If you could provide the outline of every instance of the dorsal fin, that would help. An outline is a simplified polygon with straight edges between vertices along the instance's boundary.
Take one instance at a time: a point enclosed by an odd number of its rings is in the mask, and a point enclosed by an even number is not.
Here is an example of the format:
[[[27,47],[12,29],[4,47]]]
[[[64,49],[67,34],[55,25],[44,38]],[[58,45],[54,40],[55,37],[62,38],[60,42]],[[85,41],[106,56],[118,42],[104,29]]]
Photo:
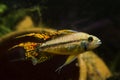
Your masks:
[[[58,33],[63,34],[69,34],[79,32],[74,30],[69,30],[65,29],[67,30],[59,30]]]

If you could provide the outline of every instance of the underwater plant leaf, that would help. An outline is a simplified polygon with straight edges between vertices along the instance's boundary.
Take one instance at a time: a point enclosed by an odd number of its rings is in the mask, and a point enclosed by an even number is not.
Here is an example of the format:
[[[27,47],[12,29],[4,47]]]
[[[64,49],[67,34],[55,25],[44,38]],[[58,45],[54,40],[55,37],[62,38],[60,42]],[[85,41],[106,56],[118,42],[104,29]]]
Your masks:
[[[95,53],[91,51],[88,51],[84,53],[79,55],[78,58],[80,68],[81,72],[80,70],[80,76],[79,80],[82,80],[83,80],[83,79],[81,79],[81,77],[84,78],[84,79],[85,80],[87,79],[90,80],[105,80],[111,76],[112,76],[112,74],[102,59],[98,57]]]
[[[80,73],[79,76],[79,80],[87,80],[87,67],[85,61],[80,57],[83,57],[83,55],[79,55],[79,59],[78,60],[80,69],[79,72]]]
[[[34,24],[30,16],[25,16],[23,20],[18,23],[15,28],[17,29],[15,30],[21,30],[33,28]]]

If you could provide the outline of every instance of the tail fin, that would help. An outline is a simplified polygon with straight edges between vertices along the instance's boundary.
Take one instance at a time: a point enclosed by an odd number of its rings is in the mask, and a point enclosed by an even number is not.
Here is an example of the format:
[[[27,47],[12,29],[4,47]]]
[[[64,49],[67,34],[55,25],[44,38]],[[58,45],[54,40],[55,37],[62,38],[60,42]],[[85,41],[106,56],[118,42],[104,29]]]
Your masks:
[[[22,47],[16,47],[8,51],[7,55],[8,61],[12,62],[17,61],[25,60],[25,52],[26,52],[24,48]]]

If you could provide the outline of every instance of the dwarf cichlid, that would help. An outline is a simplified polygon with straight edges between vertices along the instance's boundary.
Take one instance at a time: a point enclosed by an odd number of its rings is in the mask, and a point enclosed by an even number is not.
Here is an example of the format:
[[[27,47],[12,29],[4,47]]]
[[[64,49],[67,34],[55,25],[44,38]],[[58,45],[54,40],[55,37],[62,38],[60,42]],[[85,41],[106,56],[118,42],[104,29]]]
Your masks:
[[[44,41],[40,43],[31,43],[32,42],[26,43],[22,43],[16,46],[20,46],[25,48],[27,52],[25,53],[26,57],[26,59],[30,58],[32,61],[33,65],[35,65],[42,62],[47,60],[49,56],[49,52],[51,56],[52,54],[57,55],[68,55],[68,57],[64,64],[57,69],[56,71],[62,70],[61,69],[61,68],[67,65],[76,59],[79,54],[81,54],[86,51],[90,51],[96,48],[101,44],[101,40],[95,36],[93,35],[88,34],[83,32],[79,32],[71,30],[58,30],[60,31],[55,31],[55,32],[51,34],[49,31],[41,31],[41,33],[35,34],[37,33],[32,34],[32,36],[36,38],[36,36],[40,35],[39,36],[39,39]],[[31,34],[28,34],[24,35],[19,37],[19,36],[16,38],[26,37],[24,36],[29,36],[31,37]],[[29,47],[31,48],[33,49],[29,49]],[[34,53],[36,54],[38,55],[34,55]],[[14,49],[14,48],[15,47],[11,48]],[[32,45],[34,44],[34,46]],[[45,33],[42,33],[43,32]],[[48,34],[45,34],[46,33]]]
[[[88,33],[80,32],[77,32],[70,34],[59,37],[48,41],[44,43],[39,47],[39,51],[42,52],[46,52],[54,54],[63,55],[69,55],[69,56],[64,64],[57,69],[56,71],[61,69],[63,67],[70,63],[76,59],[78,55],[86,51],[95,49],[96,48],[101,44],[101,40],[95,36],[87,34]]]

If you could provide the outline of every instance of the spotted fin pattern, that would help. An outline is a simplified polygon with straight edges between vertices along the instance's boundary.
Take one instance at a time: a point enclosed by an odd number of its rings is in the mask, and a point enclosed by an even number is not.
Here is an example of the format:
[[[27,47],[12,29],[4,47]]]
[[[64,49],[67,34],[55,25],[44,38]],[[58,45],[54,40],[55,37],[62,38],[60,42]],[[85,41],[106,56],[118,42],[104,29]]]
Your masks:
[[[10,50],[11,50],[17,47],[22,47],[26,50],[24,54],[25,54],[26,61],[27,60],[31,60],[34,66],[35,65],[39,63],[41,63],[45,61],[50,59],[53,55],[46,53],[40,53],[38,50],[38,49],[40,45],[40,43],[31,42],[27,42],[25,43],[21,43],[9,49]]]

